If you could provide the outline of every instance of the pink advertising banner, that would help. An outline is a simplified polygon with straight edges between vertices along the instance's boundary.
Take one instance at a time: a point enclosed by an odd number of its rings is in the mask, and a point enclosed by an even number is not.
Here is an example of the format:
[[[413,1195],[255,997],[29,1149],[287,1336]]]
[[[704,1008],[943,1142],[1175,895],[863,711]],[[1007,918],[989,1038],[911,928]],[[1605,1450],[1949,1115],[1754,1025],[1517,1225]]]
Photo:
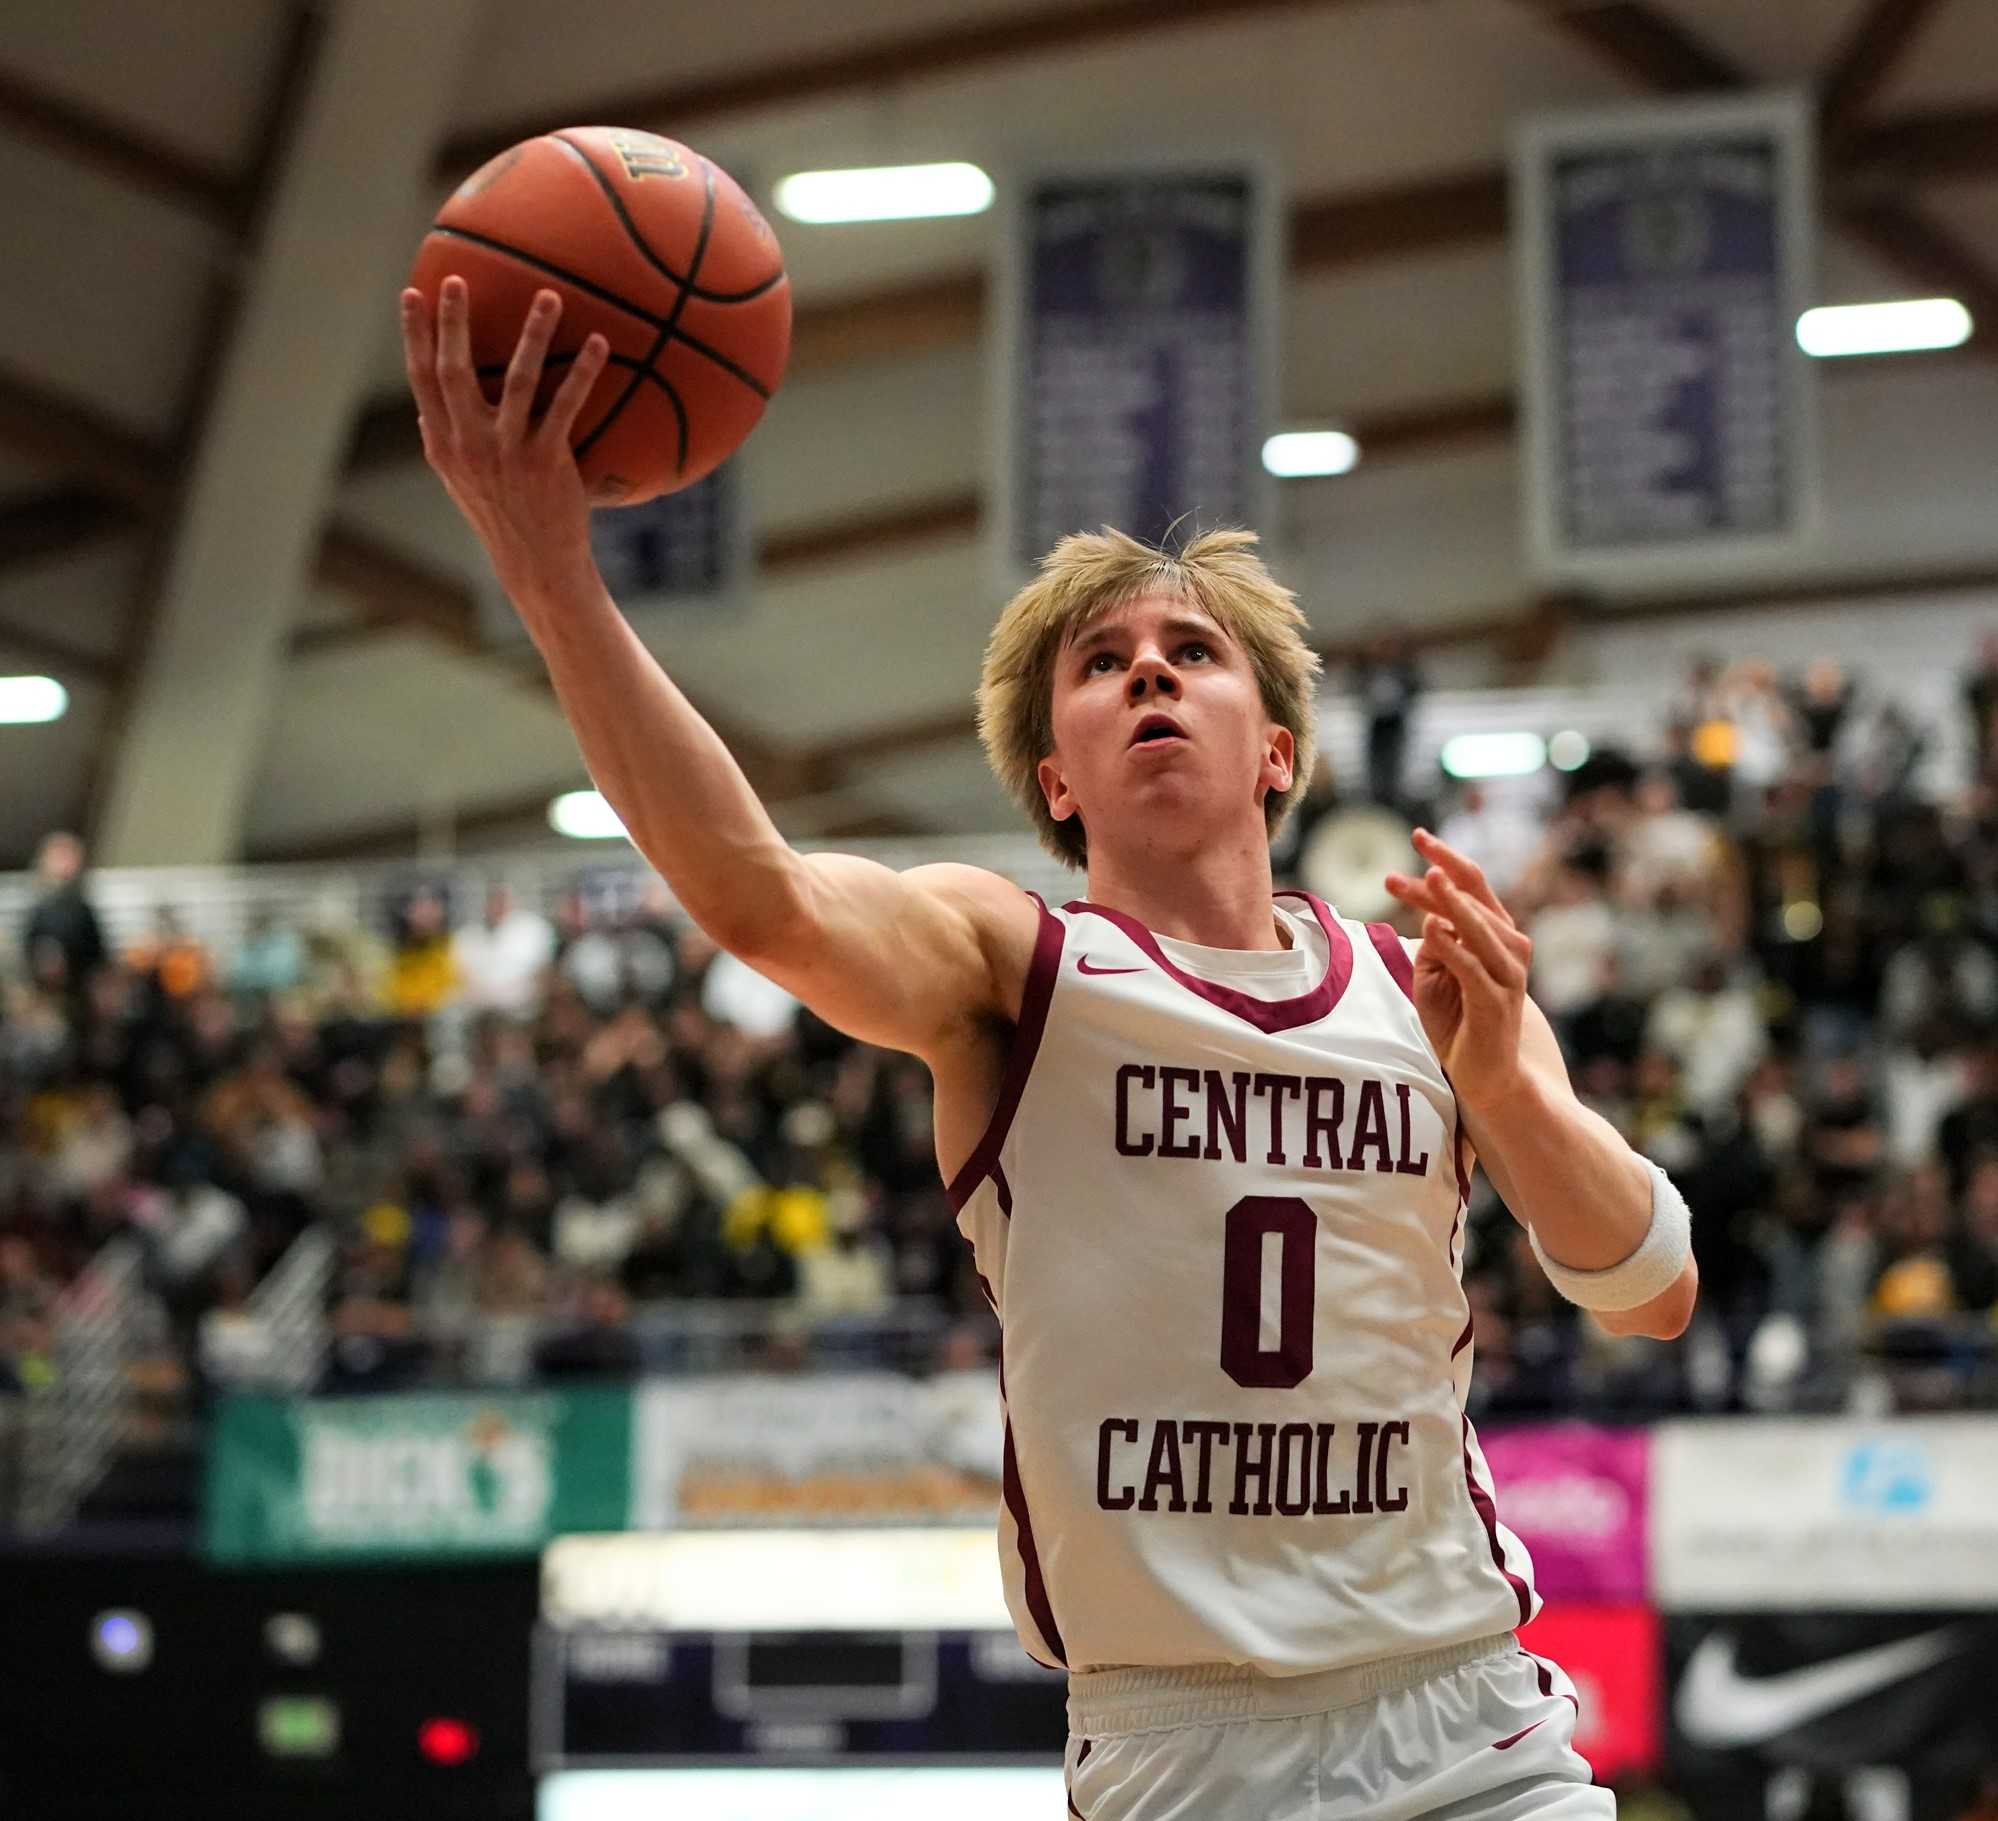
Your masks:
[[[1538,1591],[1549,1600],[1643,1601],[1647,1593],[1649,1436],[1642,1431],[1601,1429],[1583,1423],[1496,1430],[1479,1438],[1495,1479],[1499,1520],[1523,1540],[1532,1555]]]

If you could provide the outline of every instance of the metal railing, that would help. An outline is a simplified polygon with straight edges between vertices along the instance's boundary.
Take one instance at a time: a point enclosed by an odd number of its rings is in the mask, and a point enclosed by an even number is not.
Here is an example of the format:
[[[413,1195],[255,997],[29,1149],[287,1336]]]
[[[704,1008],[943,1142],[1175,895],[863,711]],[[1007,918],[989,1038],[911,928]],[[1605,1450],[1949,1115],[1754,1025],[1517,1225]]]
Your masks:
[[[54,1311],[53,1372],[49,1382],[25,1398],[17,1518],[22,1530],[39,1535],[63,1527],[104,1474],[118,1447],[131,1394],[128,1368],[140,1349],[152,1344],[166,1332],[165,1312],[145,1285],[143,1250],[135,1238],[123,1237],[110,1241],[60,1297]]]

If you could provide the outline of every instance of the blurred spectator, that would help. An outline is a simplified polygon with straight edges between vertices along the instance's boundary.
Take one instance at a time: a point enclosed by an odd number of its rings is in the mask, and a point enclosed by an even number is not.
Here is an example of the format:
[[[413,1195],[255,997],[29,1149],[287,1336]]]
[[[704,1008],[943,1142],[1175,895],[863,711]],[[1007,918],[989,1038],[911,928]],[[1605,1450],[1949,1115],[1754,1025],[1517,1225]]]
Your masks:
[[[250,912],[246,932],[229,969],[228,984],[232,993],[248,999],[279,996],[295,990],[304,980],[305,950],[297,930],[280,921],[270,905],[259,905]]]
[[[176,909],[162,905],[156,910],[152,929],[133,943],[126,952],[125,963],[132,972],[169,999],[189,999],[212,984],[213,968],[206,947],[186,930]]]
[[[80,992],[92,974],[104,963],[108,952],[99,921],[84,889],[85,849],[76,835],[59,831],[44,838],[35,861],[38,890],[23,933],[22,946],[31,978],[43,985]]]
[[[1962,694],[1969,721],[1970,743],[1976,774],[1983,776],[1991,773],[1994,751],[1998,751],[1998,632],[1988,632],[1981,640],[1976,664],[1964,677]]]
[[[391,1009],[407,1017],[425,1017],[441,1009],[454,994],[459,985],[443,899],[433,889],[422,888],[412,893],[396,921],[396,933],[385,996]]]
[[[1456,806],[1442,821],[1437,830],[1438,837],[1479,864],[1496,893],[1509,893],[1532,861],[1542,838],[1541,823],[1511,794],[1496,795],[1481,782],[1464,785]]]
[[[535,1370],[550,1379],[604,1378],[627,1379],[636,1375],[640,1366],[640,1349],[629,1329],[629,1303],[622,1290],[610,1280],[593,1279],[584,1284],[573,1318],[543,1340],[534,1353]]]
[[[1554,876],[1549,903],[1531,922],[1536,946],[1531,962],[1533,995],[1559,1031],[1595,997],[1615,955],[1618,927],[1599,872],[1582,864],[1565,863]]]
[[[1373,802],[1392,808],[1403,804],[1407,749],[1415,708],[1423,689],[1422,678],[1405,635],[1396,632],[1378,637],[1356,669],[1355,687],[1366,721],[1367,790]]]
[[[1701,958],[1687,984],[1667,990],[1655,1000],[1647,1027],[1647,1044],[1677,1061],[1685,1099],[1693,1110],[1710,1117],[1732,1104],[1768,1046],[1768,1035],[1753,988],[1743,979],[1732,977],[1723,956],[1709,954]]]
[[[510,887],[496,883],[488,888],[480,922],[460,926],[452,939],[452,958],[464,1005],[474,1011],[492,1011],[516,1018],[528,1015],[539,1002],[542,975],[554,957],[555,934],[547,919],[517,903]]]

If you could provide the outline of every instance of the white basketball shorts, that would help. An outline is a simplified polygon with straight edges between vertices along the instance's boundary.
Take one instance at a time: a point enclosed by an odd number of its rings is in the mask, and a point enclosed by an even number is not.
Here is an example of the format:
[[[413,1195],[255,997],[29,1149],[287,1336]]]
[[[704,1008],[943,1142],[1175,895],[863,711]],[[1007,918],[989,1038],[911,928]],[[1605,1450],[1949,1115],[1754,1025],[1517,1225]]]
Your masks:
[[[1070,1677],[1067,1814],[1085,1821],[1416,1821],[1425,1816],[1467,1821],[1614,1821],[1613,1794],[1592,1784],[1589,1765],[1572,1747],[1578,1708],[1572,1683],[1555,1665],[1527,1653],[1510,1632],[1417,1656],[1312,1675],[1276,1678],[1233,1665],[1085,1672]]]

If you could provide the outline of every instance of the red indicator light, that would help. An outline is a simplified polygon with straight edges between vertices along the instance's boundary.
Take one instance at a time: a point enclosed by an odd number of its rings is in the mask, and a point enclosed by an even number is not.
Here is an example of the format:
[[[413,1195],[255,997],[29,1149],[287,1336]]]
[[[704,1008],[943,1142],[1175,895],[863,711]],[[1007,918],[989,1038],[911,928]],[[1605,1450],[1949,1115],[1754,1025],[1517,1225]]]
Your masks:
[[[478,1730],[462,1720],[438,1717],[424,1721],[418,1732],[418,1748],[428,1761],[441,1766],[453,1766],[465,1763],[476,1755],[479,1743]]]

